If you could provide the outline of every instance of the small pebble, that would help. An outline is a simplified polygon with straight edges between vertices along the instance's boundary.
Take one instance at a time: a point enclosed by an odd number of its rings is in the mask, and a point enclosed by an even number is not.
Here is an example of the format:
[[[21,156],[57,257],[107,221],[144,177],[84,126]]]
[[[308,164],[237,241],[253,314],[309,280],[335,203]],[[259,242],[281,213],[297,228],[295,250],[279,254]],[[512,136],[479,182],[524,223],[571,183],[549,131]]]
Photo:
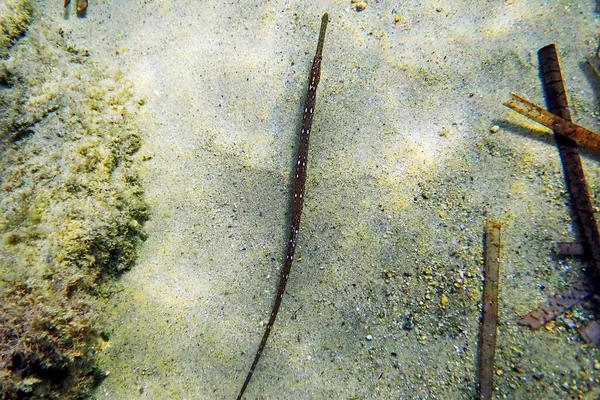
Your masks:
[[[373,340],[373,336],[371,335],[367,335],[366,338],[367,341],[371,341]]]
[[[494,125],[490,127],[489,130],[492,133],[497,133],[500,129],[500,127],[498,125]]]
[[[562,319],[570,328],[575,329],[577,328],[576,324],[573,320],[569,318],[563,317]]]
[[[357,11],[361,11],[365,9],[367,6],[368,5],[364,2],[360,2],[356,4],[356,9]]]

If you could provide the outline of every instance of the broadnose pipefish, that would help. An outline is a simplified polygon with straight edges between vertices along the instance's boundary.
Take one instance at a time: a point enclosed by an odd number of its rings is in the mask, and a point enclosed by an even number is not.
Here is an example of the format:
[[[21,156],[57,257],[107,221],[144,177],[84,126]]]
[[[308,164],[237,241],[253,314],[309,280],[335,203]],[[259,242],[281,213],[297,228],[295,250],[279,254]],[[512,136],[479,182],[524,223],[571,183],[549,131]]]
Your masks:
[[[317,87],[319,82],[323,47],[329,14],[325,13],[322,18],[319,38],[316,52],[309,75],[309,85],[303,111],[303,116],[300,139],[295,170],[294,191],[289,239],[287,243],[287,255],[281,273],[279,285],[268,323],[252,364],[237,398],[241,399],[251,379],[275,322],[282,300],[291,269],[298,237],[302,210],[303,206],[304,190],[306,178],[309,138],[311,130],[315,105]]]

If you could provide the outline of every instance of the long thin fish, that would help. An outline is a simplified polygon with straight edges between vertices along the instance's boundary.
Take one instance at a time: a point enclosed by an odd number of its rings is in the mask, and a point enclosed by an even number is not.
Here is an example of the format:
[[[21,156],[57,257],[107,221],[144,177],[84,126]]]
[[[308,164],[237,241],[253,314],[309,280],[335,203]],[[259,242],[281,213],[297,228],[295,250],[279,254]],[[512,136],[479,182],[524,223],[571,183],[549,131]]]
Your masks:
[[[309,139],[312,123],[316,97],[316,92],[319,81],[322,57],[322,52],[329,15],[325,13],[322,18],[317,50],[314,58],[309,76],[309,85],[304,107],[304,111],[295,173],[294,194],[292,209],[292,218],[289,239],[287,246],[287,254],[281,274],[279,286],[269,321],[254,359],[245,381],[236,399],[241,399],[251,379],[272,329],[282,301],[292,264],[299,231],[302,210],[307,167],[307,162]]]

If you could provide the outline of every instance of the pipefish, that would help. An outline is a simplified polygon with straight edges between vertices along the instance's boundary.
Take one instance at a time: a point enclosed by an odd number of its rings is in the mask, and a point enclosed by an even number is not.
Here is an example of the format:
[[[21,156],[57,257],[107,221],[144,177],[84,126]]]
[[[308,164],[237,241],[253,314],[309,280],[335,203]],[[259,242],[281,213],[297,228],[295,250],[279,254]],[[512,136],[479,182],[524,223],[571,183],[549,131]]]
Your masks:
[[[322,18],[317,48],[313,61],[308,80],[309,84],[304,107],[300,140],[295,168],[294,195],[292,205],[292,218],[285,262],[281,272],[279,285],[269,320],[252,364],[237,398],[241,399],[251,379],[272,329],[280,307],[290,273],[299,232],[303,202],[307,168],[308,147],[316,98],[316,92],[319,81],[322,57],[322,52],[329,15],[325,13]]]

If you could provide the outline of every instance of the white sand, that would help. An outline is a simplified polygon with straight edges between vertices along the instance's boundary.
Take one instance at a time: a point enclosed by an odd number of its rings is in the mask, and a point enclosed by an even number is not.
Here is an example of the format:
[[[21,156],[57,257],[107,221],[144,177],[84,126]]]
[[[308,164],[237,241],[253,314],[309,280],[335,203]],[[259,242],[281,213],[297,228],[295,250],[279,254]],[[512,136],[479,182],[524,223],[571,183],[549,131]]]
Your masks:
[[[500,327],[496,385],[507,398],[566,398],[598,377],[591,363],[600,353],[585,347],[577,332],[559,321],[559,328],[534,332],[517,325],[518,318],[574,278],[582,263],[570,260],[560,265],[551,250],[551,241],[572,239],[560,164],[551,137],[528,135],[527,128],[542,129],[502,107],[511,91],[543,105],[535,51],[554,41],[558,46],[576,122],[598,131],[595,79],[581,64],[597,48],[599,24],[593,2],[495,1],[371,1],[365,11],[356,12],[349,1],[222,2],[218,1],[90,1],[86,19],[66,18],[57,2],[48,2],[43,16],[68,33],[70,42],[91,51],[91,61],[122,70],[145,103],[138,116],[145,143],[139,156],[153,156],[143,164],[143,177],[153,217],[147,224],[148,239],[133,270],[124,275],[110,323],[112,337],[100,359],[110,374],[97,391],[97,398],[198,399],[233,399],[249,368],[269,314],[282,262],[289,218],[289,186],[309,68],[314,54],[322,12],[330,15],[311,143],[305,206],[297,256],[279,318],[247,393],[249,399],[334,398],[472,398],[475,392],[483,223],[487,215],[504,223],[505,262],[501,272]],[[586,170],[593,189],[600,184],[598,159],[587,154]],[[488,128],[497,124],[502,130],[490,135]]]

